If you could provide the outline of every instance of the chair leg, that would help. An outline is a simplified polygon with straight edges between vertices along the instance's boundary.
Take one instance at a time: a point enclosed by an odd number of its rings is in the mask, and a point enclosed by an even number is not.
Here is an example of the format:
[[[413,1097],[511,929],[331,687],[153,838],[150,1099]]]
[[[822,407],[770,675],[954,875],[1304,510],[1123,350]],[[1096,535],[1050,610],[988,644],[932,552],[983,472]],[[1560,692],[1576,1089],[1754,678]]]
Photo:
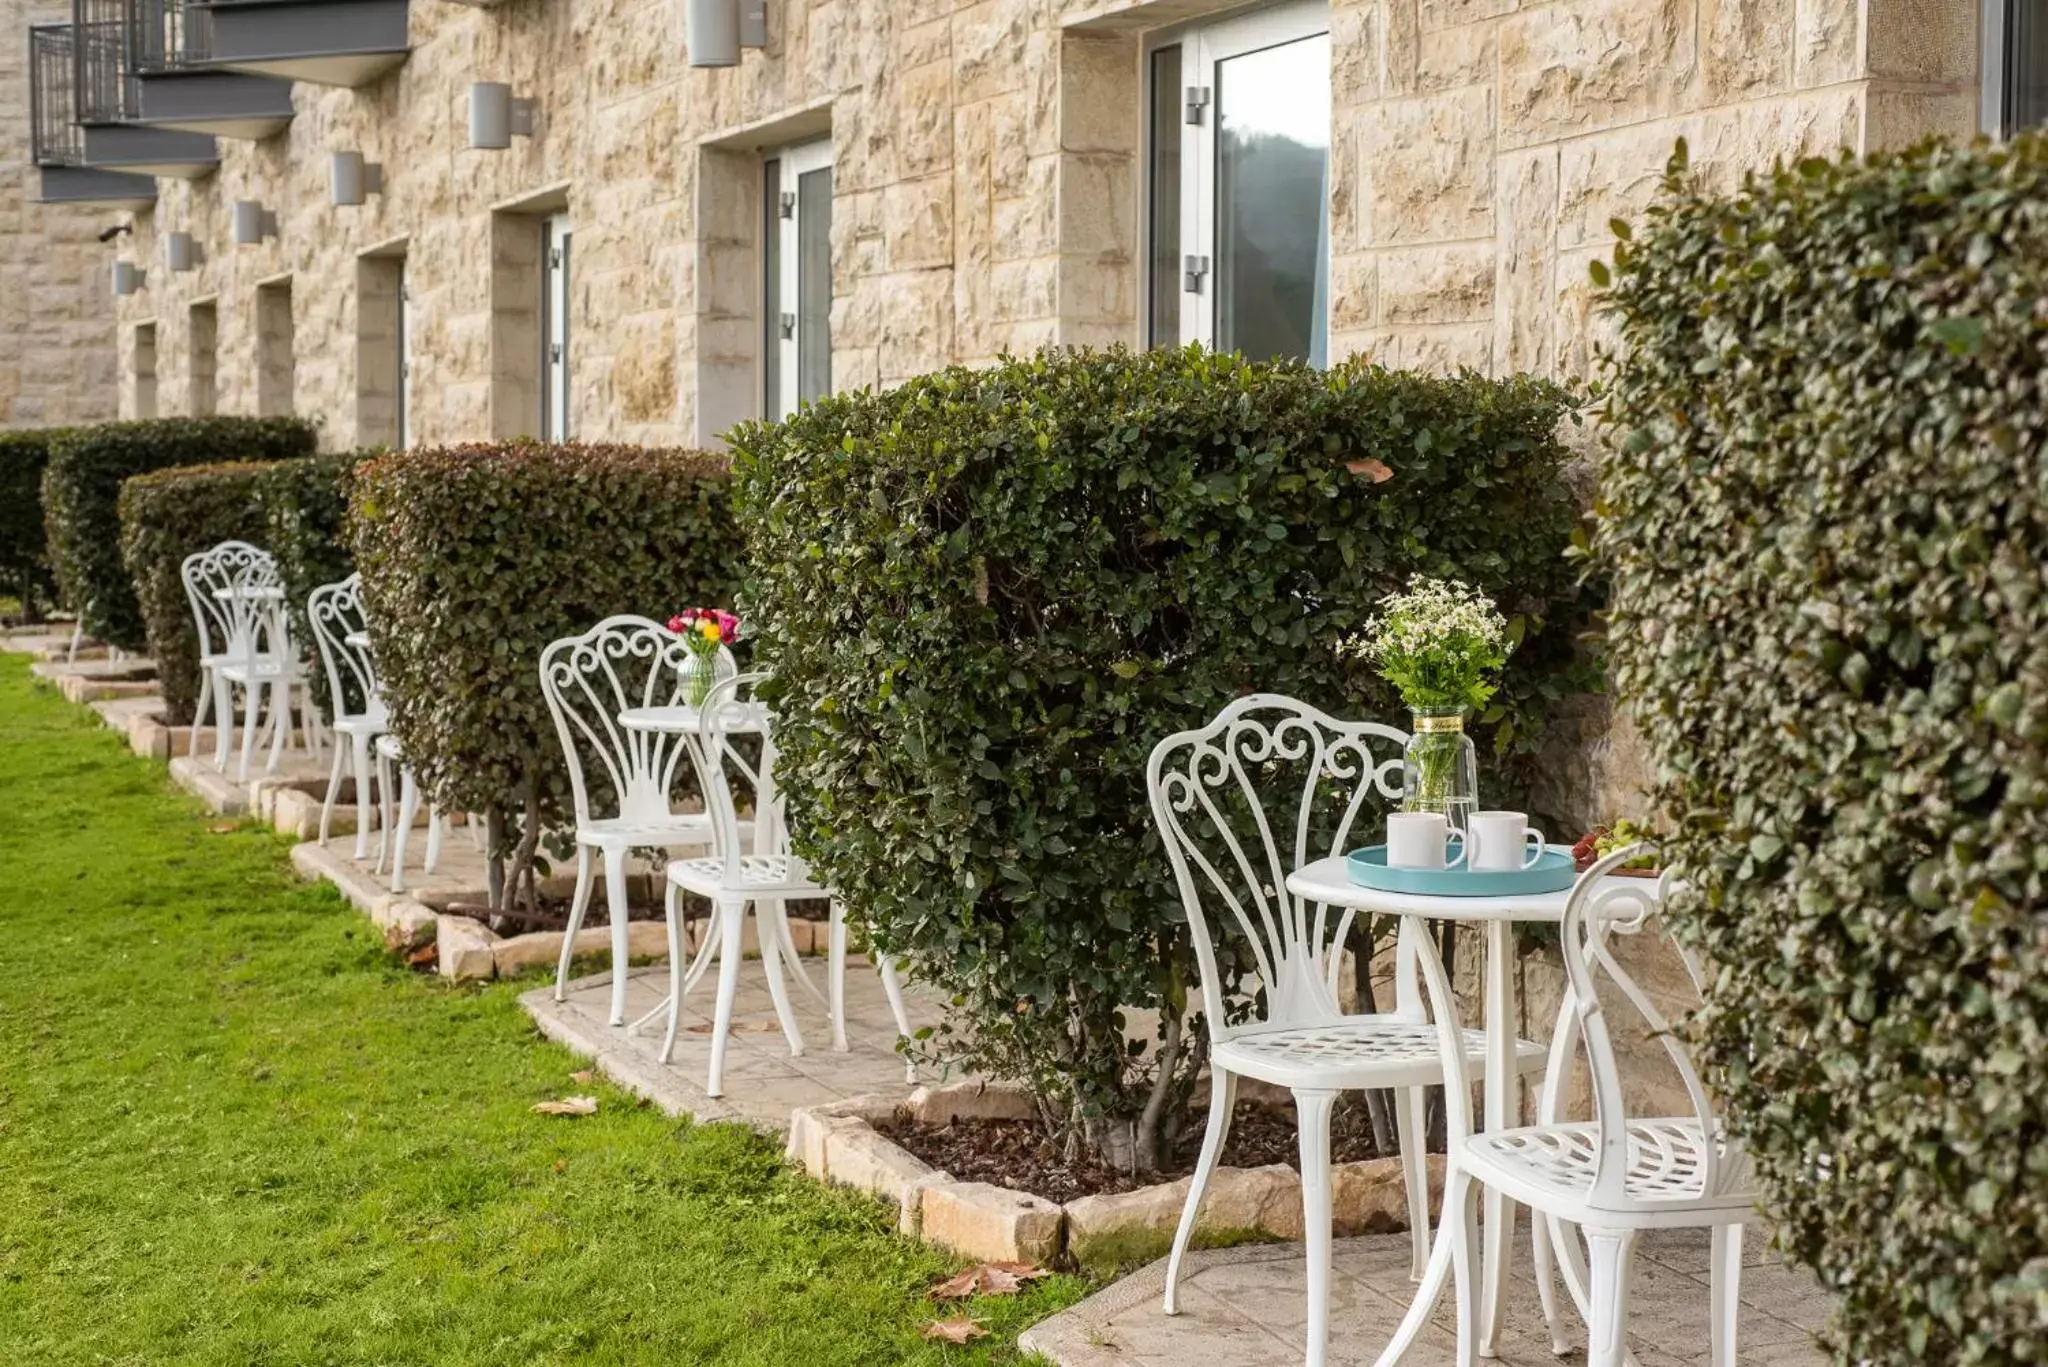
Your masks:
[[[627,850],[624,846],[611,846],[604,850],[604,869],[612,947],[612,986],[609,1022],[614,1027],[624,1026],[630,954],[628,893],[625,866]]]
[[[257,722],[265,689],[262,683],[253,680],[244,688],[243,730],[237,774],[237,782],[247,782],[253,757]]]
[[[1237,1076],[1212,1063],[1210,1108],[1201,1153],[1186,1196],[1169,1257],[1165,1280],[1163,1312],[1168,1315],[1178,1314],[1177,1291],[1180,1266],[1195,1227],[1202,1198],[1227,1140],[1235,1101]]]
[[[1634,1231],[1589,1228],[1585,1230],[1590,1266],[1590,1301],[1588,1327],[1587,1367],[1623,1367],[1633,1265]]]
[[[1419,1088],[1405,1088],[1394,1091],[1396,1130],[1403,1170],[1411,1239],[1411,1280],[1421,1281],[1430,1256],[1429,1182],[1425,1125],[1426,1091]]]
[[[337,801],[344,762],[344,753],[338,740],[334,746],[329,780],[322,807],[317,842],[323,847],[328,843],[333,812]]]
[[[684,981],[688,967],[684,960],[683,920],[679,892],[673,882],[668,882],[665,898],[665,921],[669,966],[669,985],[665,1032],[659,1058],[664,1065],[670,1061],[680,1022],[680,1006],[684,991]]]
[[[438,808],[430,807],[423,869],[425,875],[432,875],[438,866],[446,818],[444,813]]]
[[[406,853],[410,832],[417,815],[420,797],[416,775],[409,765],[400,765],[401,796],[397,818],[393,824],[393,851],[390,886],[393,893],[402,892]]]
[[[224,773],[232,743],[234,714],[234,685],[223,677],[218,681],[214,697],[216,737],[214,767]]]
[[[577,878],[558,964],[558,971],[554,995],[557,1001],[562,1001],[573,958],[575,941],[583,921],[592,890],[592,869],[591,848],[579,842],[577,849]]]
[[[900,979],[894,964],[884,956],[878,956],[876,962],[886,996],[899,1033],[899,1039],[907,1045],[914,1033],[908,1015]],[[915,1056],[905,1047],[904,1052],[906,1085],[915,1085],[917,1081]]]
[[[371,738],[363,731],[354,731],[350,737],[351,767],[353,771],[357,816],[355,836],[354,858],[359,861],[367,857],[369,834],[372,828],[371,801],[373,792]]]
[[[827,966],[828,1004],[834,1051],[847,1052],[849,1048],[845,1024],[845,981],[847,938],[843,907],[835,901],[831,904],[828,935],[828,962]]]
[[[1572,1345],[1566,1333],[1564,1318],[1561,1313],[1555,1274],[1553,1236],[1555,1232],[1551,1217],[1532,1208],[1531,1220],[1533,1273],[1553,1354],[1562,1357],[1572,1353]]]
[[[293,713],[291,699],[294,686],[281,680],[271,686],[271,742],[265,769],[266,775],[276,775],[292,725]]]
[[[194,709],[188,753],[195,755],[199,752],[198,733],[206,721],[212,701],[215,686],[214,669],[202,666],[201,672],[201,688]]]
[[[1739,1297],[1743,1263],[1744,1227],[1738,1223],[1714,1227],[1712,1232],[1711,1285],[1712,1314],[1710,1325],[1710,1367],[1735,1367],[1739,1317]]]
[[[722,1080],[743,952],[743,936],[746,901],[741,898],[719,900],[716,909],[719,924],[715,932],[719,945],[719,978],[713,1028],[707,1094],[713,1098],[723,1096]]]
[[[1318,1089],[1295,1089],[1293,1095],[1297,1114],[1307,1271],[1307,1317],[1305,1331],[1305,1367],[1324,1367],[1327,1360],[1329,1333],[1329,1301],[1333,1227],[1333,1201],[1330,1136],[1332,1113],[1338,1092]]]
[[[1478,1217],[1479,1193],[1466,1170],[1458,1169],[1448,1176],[1444,1197],[1444,1217],[1451,1239],[1451,1255],[1456,1313],[1456,1367],[1475,1367],[1479,1360],[1479,1270],[1478,1266],[1479,1226]]]
[[[374,870],[379,876],[384,872],[391,845],[395,803],[394,780],[390,759],[380,750],[376,757],[376,775],[378,826],[377,846]]]
[[[775,1011],[793,1057],[802,1056],[805,1051],[805,1042],[790,1003],[783,962],[782,941],[778,925],[782,910],[781,904],[757,903],[755,911],[758,938],[764,970]]]

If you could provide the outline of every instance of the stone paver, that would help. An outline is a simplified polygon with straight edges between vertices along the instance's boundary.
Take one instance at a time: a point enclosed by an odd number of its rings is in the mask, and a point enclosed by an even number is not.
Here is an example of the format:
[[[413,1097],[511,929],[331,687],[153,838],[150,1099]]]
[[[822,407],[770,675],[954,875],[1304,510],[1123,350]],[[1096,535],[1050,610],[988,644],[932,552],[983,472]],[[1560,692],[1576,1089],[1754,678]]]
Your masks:
[[[792,982],[792,1005],[805,1038],[806,1052],[793,1058],[778,1026],[759,960],[745,961],[727,1055],[724,1097],[713,1099],[704,1092],[708,1071],[715,968],[685,1000],[681,1030],[671,1063],[658,1062],[661,1032],[658,1022],[638,1036],[607,1023],[611,977],[608,971],[572,981],[565,1002],[554,1001],[552,983],[520,998],[545,1034],[595,1061],[606,1076],[671,1113],[707,1120],[741,1120],[778,1133],[786,1132],[793,1109],[868,1096],[907,1098],[913,1086],[895,1049],[896,1029],[877,973],[861,958],[849,958],[846,975],[848,1052],[833,1051],[825,1010]],[[633,969],[628,991],[628,1021],[652,1009],[666,992],[667,967]],[[913,1028],[934,1023],[940,1014],[936,1002],[906,989]],[[803,964],[821,991],[826,987],[824,959],[810,956]],[[955,1081],[921,1070],[920,1081]]]
[[[1182,1280],[1181,1313],[1171,1319],[1160,1312],[1164,1259],[1025,1332],[1019,1345],[1065,1367],[1290,1367],[1302,1362],[1305,1290],[1299,1245],[1267,1245],[1192,1253]],[[1708,1289],[1705,1232],[1679,1231],[1645,1236],[1639,1247],[1630,1343],[1640,1367],[1703,1367],[1707,1360]],[[1390,1339],[1412,1299],[1407,1237],[1395,1235],[1337,1241],[1333,1271],[1332,1367],[1370,1367]],[[1783,1265],[1761,1249],[1761,1236],[1752,1234],[1754,1247],[1745,1274],[1738,1359],[1746,1367],[1820,1367],[1826,1360],[1811,1335],[1827,1316],[1827,1297],[1811,1276]],[[1508,1367],[1554,1367],[1523,1238],[1497,1361]],[[1454,1321],[1448,1294],[1406,1361],[1406,1367],[1450,1367],[1455,1359]],[[1583,1332],[1574,1322],[1567,1331],[1583,1353]]]

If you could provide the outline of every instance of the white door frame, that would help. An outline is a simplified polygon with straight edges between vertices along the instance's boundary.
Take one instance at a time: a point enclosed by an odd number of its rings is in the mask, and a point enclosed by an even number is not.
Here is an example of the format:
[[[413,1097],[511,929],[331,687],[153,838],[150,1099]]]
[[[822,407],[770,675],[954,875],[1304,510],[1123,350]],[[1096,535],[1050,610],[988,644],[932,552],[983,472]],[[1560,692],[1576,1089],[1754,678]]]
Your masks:
[[[400,257],[397,261],[398,318],[396,346],[397,356],[397,419],[396,428],[399,450],[412,448],[413,419],[411,346],[414,328],[406,258]]]
[[[1183,343],[1216,344],[1216,191],[1218,105],[1215,99],[1217,65],[1234,58],[1331,32],[1328,0],[1293,0],[1289,2],[1189,29],[1180,35],[1183,112],[1200,107],[1200,123],[1187,122],[1182,129],[1181,228],[1182,292],[1180,318]]]
[[[567,213],[547,215],[542,226],[542,287],[541,386],[542,436],[549,441],[566,441],[572,436],[569,380],[570,370],[572,248],[573,230]]]
[[[833,168],[833,145],[829,136],[789,147],[779,151],[778,191],[783,200],[775,209],[775,223],[779,236],[777,298],[779,317],[768,320],[772,342],[778,349],[776,374],[778,394],[771,396],[774,411],[769,416],[775,419],[796,411],[801,392],[801,321],[802,287],[800,183],[804,174]]]

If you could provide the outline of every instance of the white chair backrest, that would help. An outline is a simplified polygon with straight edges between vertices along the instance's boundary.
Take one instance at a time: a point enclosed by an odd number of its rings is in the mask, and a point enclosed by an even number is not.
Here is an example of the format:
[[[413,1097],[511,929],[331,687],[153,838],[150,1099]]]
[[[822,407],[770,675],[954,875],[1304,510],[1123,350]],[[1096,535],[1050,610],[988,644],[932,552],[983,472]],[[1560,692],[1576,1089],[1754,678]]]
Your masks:
[[[633,822],[660,822],[672,817],[671,794],[680,764],[689,747],[684,736],[671,733],[629,730],[620,724],[619,714],[628,709],[685,705],[687,645],[664,626],[642,616],[622,615],[608,618],[581,635],[559,639],[544,649],[539,666],[541,686],[563,747],[579,823],[609,815]],[[610,807],[600,812],[593,802],[592,782],[602,780]]]
[[[181,564],[181,577],[195,621],[202,656],[229,656],[239,659],[251,659],[265,647],[266,616],[259,602],[243,596],[221,597],[221,591],[243,586],[268,586],[280,582],[275,562],[269,552],[243,541],[227,541],[187,557]]]
[[[745,853],[786,853],[783,835],[786,829],[782,798],[773,778],[776,753],[769,710],[755,695],[759,684],[771,676],[758,671],[721,680],[714,686],[701,709],[696,740],[700,783],[712,825],[714,855],[723,861],[725,882],[738,883]],[[754,849],[742,847],[741,807],[751,808],[754,819]],[[808,876],[801,858],[790,855],[789,876],[798,881]]]
[[[307,599],[307,614],[329,686],[330,706],[336,721],[362,716],[380,692],[370,650],[347,642],[348,635],[368,630],[368,617],[362,601],[361,575],[352,573],[347,579],[315,588]]]
[[[1639,843],[1601,858],[1578,878],[1569,897],[1562,924],[1561,952],[1571,993],[1567,1009],[1573,1019],[1558,1022],[1561,1030],[1575,1023],[1581,1037],[1593,1093],[1599,1144],[1591,1202],[1601,1209],[1658,1209],[1724,1196],[1747,1180],[1747,1162],[1737,1150],[1723,1150],[1710,1098],[1679,1034],[1615,954],[1614,936],[1636,936],[1655,921],[1659,934],[1677,953],[1697,992],[1705,984],[1698,960],[1667,934],[1661,913],[1674,886],[1670,870],[1655,880],[1615,874],[1632,860],[1655,851],[1652,844]],[[1694,1120],[1709,1141],[1703,1146],[1697,1190],[1674,1170],[1671,1195],[1630,1195],[1626,1182],[1631,1162],[1628,1112],[1602,990],[1604,985],[1619,993],[1650,1033],[1660,1041],[1688,1096]]]
[[[1233,999],[1263,988],[1263,1024],[1310,1025],[1340,1016],[1337,978],[1353,913],[1295,899],[1284,887],[1287,874],[1317,859],[1350,851],[1378,828],[1377,814],[1400,802],[1405,733],[1377,723],[1340,721],[1303,702],[1264,693],[1233,701],[1207,726],[1166,737],[1152,752],[1146,773],[1153,816],[1175,876],[1200,966],[1205,1012],[1212,1039],[1228,1037]],[[1219,950],[1232,967],[1226,979]]]

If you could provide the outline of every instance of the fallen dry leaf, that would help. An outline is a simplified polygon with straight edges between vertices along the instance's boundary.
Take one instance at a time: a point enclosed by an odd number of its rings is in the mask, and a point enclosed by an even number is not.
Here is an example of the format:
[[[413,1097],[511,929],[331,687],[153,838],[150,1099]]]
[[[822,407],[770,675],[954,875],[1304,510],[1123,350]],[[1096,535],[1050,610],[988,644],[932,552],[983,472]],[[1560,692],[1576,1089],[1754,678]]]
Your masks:
[[[432,943],[424,945],[408,954],[406,961],[410,966],[418,967],[435,963],[438,959],[438,946]]]
[[[1367,477],[1375,484],[1383,483],[1392,478],[1394,473],[1390,467],[1375,459],[1367,458],[1346,463],[1346,468],[1350,473]]]
[[[233,833],[241,827],[239,822],[221,822],[208,825],[208,833],[219,834]]]
[[[977,1265],[939,1283],[930,1292],[931,1298],[942,1301],[962,1300],[975,1295],[1014,1295],[1025,1282],[1050,1275],[1045,1269],[1026,1262],[997,1262]]]
[[[594,1079],[594,1070],[588,1069],[573,1071],[570,1075],[571,1080],[581,1085],[589,1085]]]
[[[558,1174],[562,1174],[566,1172],[566,1160],[556,1159],[553,1165],[553,1171]]]
[[[573,1096],[561,1100],[538,1102],[531,1109],[536,1113],[547,1115],[572,1116],[586,1116],[595,1114],[599,1108],[596,1098],[587,1096]]]
[[[986,1336],[988,1331],[982,1324],[963,1315],[947,1320],[930,1322],[921,1329],[921,1338],[933,1341],[943,1341],[959,1345],[964,1344],[975,1338]]]
[[[746,1033],[769,1034],[777,1033],[781,1027],[774,1021],[735,1021],[731,1027],[731,1034],[742,1034]],[[714,1026],[712,1022],[703,1022],[686,1027],[686,1033],[708,1035],[712,1033]]]

